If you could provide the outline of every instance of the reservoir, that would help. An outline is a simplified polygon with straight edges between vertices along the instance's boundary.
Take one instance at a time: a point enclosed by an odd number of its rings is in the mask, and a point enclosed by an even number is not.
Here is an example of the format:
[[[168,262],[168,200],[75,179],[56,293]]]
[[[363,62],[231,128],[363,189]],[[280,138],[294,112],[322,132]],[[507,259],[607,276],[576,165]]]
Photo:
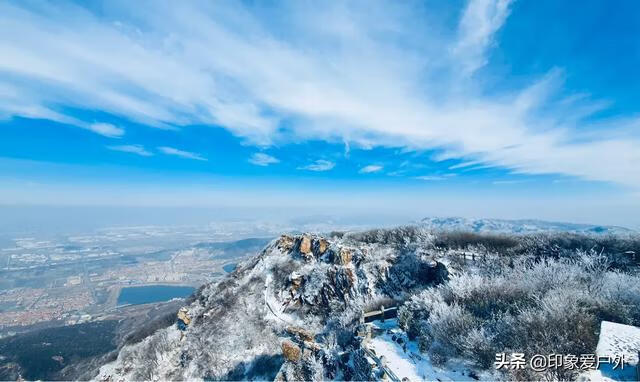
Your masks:
[[[148,286],[126,287],[121,289],[117,302],[118,306],[131,304],[132,305],[143,304],[167,301],[176,298],[182,298],[187,297],[194,292],[195,288],[188,286],[158,285],[152,285]]]
[[[234,263],[230,263],[223,266],[223,270],[228,273],[230,273],[234,271],[237,266],[238,265]]]

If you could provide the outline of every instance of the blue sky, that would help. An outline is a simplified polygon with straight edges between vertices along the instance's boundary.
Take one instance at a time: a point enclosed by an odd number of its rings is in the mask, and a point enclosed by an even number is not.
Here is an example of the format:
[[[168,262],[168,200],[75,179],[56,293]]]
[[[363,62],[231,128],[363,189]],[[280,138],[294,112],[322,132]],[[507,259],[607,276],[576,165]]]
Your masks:
[[[197,2],[120,1],[68,2],[0,2],[0,204],[32,205],[267,206],[309,211],[398,213],[413,218],[423,215],[451,215],[568,220],[640,226],[640,120],[638,116],[640,87],[640,5],[632,1],[585,1],[580,3],[547,1],[472,0],[407,2]]]

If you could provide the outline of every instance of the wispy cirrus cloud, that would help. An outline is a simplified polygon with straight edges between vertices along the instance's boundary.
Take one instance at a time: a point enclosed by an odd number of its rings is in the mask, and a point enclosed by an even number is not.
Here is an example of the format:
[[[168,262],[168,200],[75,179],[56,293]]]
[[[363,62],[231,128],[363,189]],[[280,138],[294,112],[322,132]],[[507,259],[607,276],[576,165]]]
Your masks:
[[[416,179],[426,181],[439,181],[447,179],[447,177],[434,175],[425,175],[421,176],[417,176],[413,178]]]
[[[335,167],[335,163],[327,160],[317,160],[312,163],[304,166],[298,167],[298,169],[305,170],[320,172],[324,171],[328,171],[334,168]]]
[[[364,167],[362,167],[359,171],[359,173],[363,173],[365,174],[369,173],[373,173],[381,171],[383,168],[383,166],[377,165],[368,165]]]
[[[208,159],[203,157],[199,154],[170,147],[164,146],[156,148],[161,152],[167,155],[171,155],[176,156],[187,159],[191,159],[201,161],[207,161]]]
[[[125,131],[121,128],[111,124],[105,123],[94,123],[86,126],[87,129],[101,135],[112,138],[118,138],[124,135]]]
[[[523,179],[520,179],[516,180],[498,180],[492,181],[492,184],[497,185],[502,185],[517,184],[529,182],[531,180]]]
[[[458,164],[454,165],[448,167],[449,170],[453,170],[457,169],[466,168],[473,166],[475,166],[482,163],[479,161],[465,161],[467,162],[462,162]]]
[[[108,146],[106,147],[110,150],[123,152],[136,154],[142,156],[148,157],[149,156],[153,156],[153,153],[152,153],[148,151],[141,145],[116,145],[112,146]]]
[[[451,50],[453,55],[461,66],[462,72],[466,75],[471,74],[479,68],[485,65],[487,61],[486,56],[487,49],[493,42],[494,35],[502,26],[506,20],[509,13],[509,9],[512,2],[511,0],[476,0],[469,2],[461,17],[458,27],[458,38]]]
[[[83,127],[109,137],[122,137],[123,131],[79,120],[67,110],[79,109],[98,110],[157,128],[203,124],[222,126],[251,144],[266,146],[278,141],[319,139],[348,142],[349,147],[376,146],[449,150],[452,158],[494,166],[525,174],[559,174],[590,180],[612,182],[639,188],[640,139],[637,129],[617,130],[613,128],[633,117],[619,116],[592,122],[588,117],[605,106],[600,101],[563,93],[563,70],[555,70],[525,85],[503,86],[508,90],[483,89],[483,81],[470,81],[487,62],[488,53],[500,44],[495,35],[509,19],[510,0],[468,0],[452,33],[431,33],[439,20],[436,9],[410,2],[334,3],[320,9],[307,3],[283,2],[268,11],[252,3],[230,2],[212,4],[204,2],[106,2],[99,11],[86,4],[63,2],[5,2],[0,5],[0,24],[13,33],[0,39],[0,118],[19,116],[50,119]],[[203,160],[199,155],[179,151],[169,154]],[[154,12],[139,12],[153,4]],[[226,54],[214,54],[212,45]],[[586,134],[596,126],[598,134]]]
[[[276,158],[270,155],[263,153],[255,153],[248,159],[249,163],[260,166],[267,166],[271,164],[279,163],[281,161]]]

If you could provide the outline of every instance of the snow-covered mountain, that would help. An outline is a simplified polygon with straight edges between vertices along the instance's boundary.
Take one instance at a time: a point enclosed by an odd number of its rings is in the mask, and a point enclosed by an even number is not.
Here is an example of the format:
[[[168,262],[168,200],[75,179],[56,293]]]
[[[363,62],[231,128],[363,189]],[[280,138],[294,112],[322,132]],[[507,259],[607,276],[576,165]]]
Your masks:
[[[571,379],[578,375],[572,371],[550,371],[543,376],[530,370],[496,370],[493,364],[497,352],[582,354],[595,352],[598,324],[603,319],[640,326],[640,278],[637,274],[640,239],[632,236],[620,237],[555,234],[515,235],[508,237],[435,232],[426,220],[424,225],[350,233],[333,233],[329,238],[314,234],[284,235],[269,243],[258,255],[244,262],[220,282],[204,285],[177,314],[176,322],[133,344],[126,344],[90,377],[103,381],[138,380],[385,380],[400,382],[403,378],[433,380],[496,380]],[[488,221],[502,230],[515,229],[514,222]],[[384,317],[384,311],[398,319],[365,323],[369,318]]]
[[[308,234],[293,236],[284,235],[271,243],[257,256],[241,265],[224,281],[204,286],[198,292],[194,301],[183,309],[178,317],[188,322],[184,331],[175,325],[159,331],[136,345],[123,347],[116,360],[102,367],[97,380],[150,380],[219,379],[223,380],[262,379],[308,380],[312,379],[369,380],[376,377],[356,334],[360,314],[378,304],[394,305],[393,298],[443,281],[447,276],[446,267],[421,251],[402,251],[378,238],[367,243],[347,237],[325,238]],[[398,238],[410,237],[405,231],[398,232]]]
[[[428,217],[421,220],[420,224],[428,229],[450,231],[452,230],[459,231],[505,233],[516,234],[524,234],[544,232],[565,232],[587,234],[628,234],[636,232],[625,227],[554,222],[530,219],[516,220],[494,219],[474,219],[458,217]]]

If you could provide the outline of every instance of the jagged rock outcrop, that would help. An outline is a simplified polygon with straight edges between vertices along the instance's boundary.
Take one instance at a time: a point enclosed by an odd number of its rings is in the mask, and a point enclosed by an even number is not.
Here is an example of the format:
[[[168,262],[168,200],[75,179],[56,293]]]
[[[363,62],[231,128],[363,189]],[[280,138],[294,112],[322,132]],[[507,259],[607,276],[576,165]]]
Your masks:
[[[340,248],[340,249],[334,256],[334,261],[336,264],[343,265],[347,265],[351,262],[352,258],[352,250],[348,248]]]
[[[188,309],[185,307],[183,307],[179,309],[177,316],[178,320],[181,320],[185,325],[189,325],[191,321],[191,317],[189,315]]]
[[[403,247],[355,240],[349,237],[329,238],[311,234],[283,235],[271,243],[257,256],[239,265],[235,271],[222,281],[202,287],[193,302],[183,310],[189,322],[181,333],[175,326],[160,331],[137,344],[122,348],[116,361],[101,367],[98,379],[154,379],[166,380],[189,379],[236,379],[259,378],[290,380],[301,377],[366,379],[372,377],[359,350],[360,342],[355,339],[355,328],[362,311],[367,305],[383,299],[402,298],[414,288],[429,282],[437,283],[446,277],[446,267],[423,254]]]
[[[286,340],[282,342],[282,352],[284,357],[286,361],[296,362],[300,360],[302,355],[302,352],[299,346],[298,346],[290,340]]]
[[[314,341],[315,335],[314,333],[308,330],[302,329],[304,328],[290,326],[290,327],[285,328],[287,332],[295,337],[300,341]]]
[[[277,240],[276,245],[277,247],[281,252],[286,253],[290,252],[293,248],[295,243],[294,238],[288,235],[283,235]]]
[[[309,260],[313,259],[313,253],[311,249],[311,240],[309,236],[303,235],[299,240],[298,249],[300,253],[303,257],[305,260]]]
[[[313,251],[315,255],[319,257],[320,256],[324,255],[327,250],[329,246],[329,242],[326,239],[322,238],[317,238],[313,243]]]

